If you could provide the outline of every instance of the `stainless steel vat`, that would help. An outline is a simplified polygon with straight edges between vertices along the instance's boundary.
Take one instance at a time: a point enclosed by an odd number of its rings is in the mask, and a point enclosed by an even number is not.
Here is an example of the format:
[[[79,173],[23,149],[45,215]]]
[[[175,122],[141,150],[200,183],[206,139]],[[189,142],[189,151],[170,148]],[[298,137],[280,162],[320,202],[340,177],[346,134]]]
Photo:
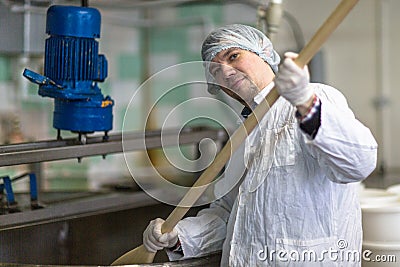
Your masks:
[[[68,266],[72,265],[89,266],[107,266],[125,252],[142,244],[142,234],[149,221],[156,217],[166,218],[174,207],[156,202],[141,191],[132,193],[123,193],[103,194],[66,201],[38,210],[21,212],[12,214],[0,215],[0,266]],[[136,266],[219,266],[220,254],[211,255],[207,257],[177,262],[168,262],[165,252],[158,252],[154,264],[138,265]],[[190,210],[188,215],[194,215],[201,207]]]

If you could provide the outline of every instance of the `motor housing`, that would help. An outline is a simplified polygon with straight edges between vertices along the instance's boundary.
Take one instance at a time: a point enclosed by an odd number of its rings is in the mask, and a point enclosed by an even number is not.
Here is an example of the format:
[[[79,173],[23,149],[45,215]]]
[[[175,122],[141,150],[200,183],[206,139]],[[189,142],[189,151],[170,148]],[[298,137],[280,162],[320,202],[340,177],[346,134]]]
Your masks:
[[[45,46],[44,75],[25,69],[24,76],[33,82],[39,84],[39,96],[54,98],[53,127],[59,130],[66,130],[84,134],[99,131],[107,132],[112,129],[113,119],[112,110],[114,103],[110,96],[104,97],[97,83],[102,82],[107,78],[107,61],[104,55],[99,55],[99,44],[95,39],[100,37],[101,15],[97,9],[88,7],[53,5],[47,10],[46,25],[46,33],[50,36],[46,40]]]

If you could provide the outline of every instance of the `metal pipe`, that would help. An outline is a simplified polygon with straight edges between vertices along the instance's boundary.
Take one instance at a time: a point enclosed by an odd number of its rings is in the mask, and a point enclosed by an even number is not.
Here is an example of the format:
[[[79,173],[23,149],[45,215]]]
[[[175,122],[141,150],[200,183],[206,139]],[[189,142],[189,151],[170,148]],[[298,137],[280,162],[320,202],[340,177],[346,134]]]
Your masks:
[[[390,86],[389,79],[389,68],[388,70],[390,56],[389,37],[390,37],[389,28],[390,24],[389,20],[390,6],[387,0],[380,0],[376,2],[376,33],[377,47],[376,51],[377,69],[377,84],[376,86],[378,90],[377,95],[374,102],[377,113],[378,137],[380,149],[378,151],[378,170],[383,176],[387,168],[387,161],[391,156],[391,142],[390,144],[391,137],[390,133],[391,119],[389,107]]]
[[[96,1],[91,5],[94,7],[104,8],[119,9],[140,8],[149,8],[153,7],[156,8],[168,6],[172,6],[186,3],[191,2],[198,2],[198,0],[164,0],[142,1],[117,1],[113,0],[115,1],[106,1],[104,2]]]
[[[158,131],[149,131],[144,133],[136,132],[120,134],[120,133],[110,135],[106,142],[102,136],[87,137],[86,144],[82,144],[77,138],[73,138],[62,140],[55,140],[5,145],[0,146],[0,166],[7,166],[32,163],[50,161],[78,158],[92,156],[112,154],[130,151],[134,151],[178,145],[189,144],[196,144],[205,138],[209,138],[213,140],[222,142],[228,139],[227,134],[223,129],[215,129],[199,127],[195,128],[187,128],[180,131],[174,129]]]
[[[114,9],[145,8],[157,8],[170,6],[174,6],[184,4],[225,4],[240,3],[248,5],[256,8],[261,5],[265,5],[265,0],[205,0],[160,0],[144,1],[146,0],[140,1],[129,1],[123,0],[117,1],[94,1],[92,4],[93,7],[106,8]]]

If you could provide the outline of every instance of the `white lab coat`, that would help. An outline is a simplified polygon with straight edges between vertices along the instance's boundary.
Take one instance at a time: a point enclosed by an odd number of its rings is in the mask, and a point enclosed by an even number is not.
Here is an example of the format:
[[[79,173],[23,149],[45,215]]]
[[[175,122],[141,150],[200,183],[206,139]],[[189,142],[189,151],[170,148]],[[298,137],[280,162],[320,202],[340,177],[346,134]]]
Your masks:
[[[185,218],[176,225],[185,258],[198,257],[223,248],[221,266],[349,266],[361,266],[360,256],[362,241],[361,213],[356,193],[356,185],[351,183],[363,180],[376,168],[377,144],[369,129],[357,120],[349,108],[343,95],[334,88],[320,84],[310,84],[321,101],[321,125],[315,138],[311,140],[301,131],[295,118],[295,108],[283,98],[279,98],[246,141],[245,161],[253,161],[243,181],[238,187],[203,210],[195,217]],[[179,258],[176,254],[169,252],[170,260]],[[224,179],[230,179],[228,170]]]

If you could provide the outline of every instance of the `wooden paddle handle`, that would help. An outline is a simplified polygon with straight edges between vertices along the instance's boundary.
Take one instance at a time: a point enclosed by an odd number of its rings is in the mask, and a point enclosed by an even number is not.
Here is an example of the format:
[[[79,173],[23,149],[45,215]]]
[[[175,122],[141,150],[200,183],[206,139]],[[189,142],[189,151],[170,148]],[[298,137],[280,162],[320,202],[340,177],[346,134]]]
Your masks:
[[[279,97],[279,95],[275,87],[274,87],[262,102],[257,106],[253,112],[237,130],[233,134],[230,139],[222,149],[208,168],[202,174],[197,180],[191,189],[185,195],[178,205],[163,223],[162,228],[163,233],[172,231],[176,224],[180,221],[199,198],[206,189],[208,184],[214,179],[219,172],[225,165],[231,156],[238,148],[266,113]],[[359,0],[342,0],[333,12],[322,25],[308,43],[299,54],[295,61],[298,66],[304,67],[319,50],[326,40],[342,21],[356,4]],[[117,264],[152,263],[155,253],[147,252],[142,246],[139,247],[126,253],[113,262],[113,265]]]

